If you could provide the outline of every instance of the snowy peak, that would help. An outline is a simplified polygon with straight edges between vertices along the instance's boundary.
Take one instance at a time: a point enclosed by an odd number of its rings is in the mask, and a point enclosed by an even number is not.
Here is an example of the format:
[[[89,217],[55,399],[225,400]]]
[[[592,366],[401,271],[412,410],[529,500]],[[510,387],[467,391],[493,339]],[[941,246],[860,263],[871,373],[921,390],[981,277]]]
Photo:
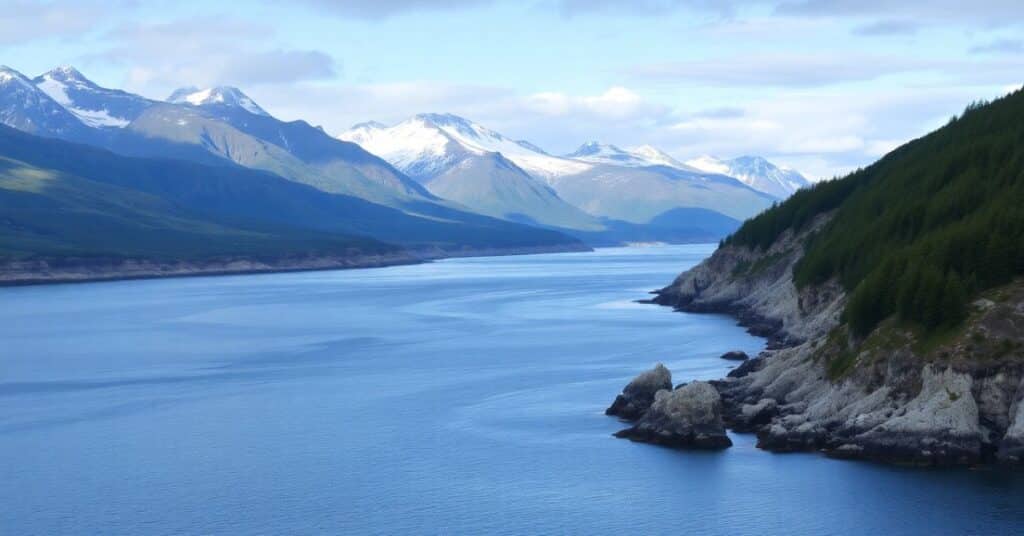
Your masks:
[[[269,116],[269,114],[260,107],[250,98],[237,88],[228,86],[220,86],[204,89],[199,89],[195,87],[186,87],[177,89],[168,97],[167,101],[176,104],[186,104],[199,107],[208,106],[221,106],[243,110],[254,115]]]
[[[68,65],[64,65],[53,69],[41,75],[38,79],[46,79],[65,84],[71,84],[79,86],[98,87],[92,81],[85,77],[82,73],[72,66]]]
[[[595,141],[591,141],[582,145],[574,152],[565,157],[597,164],[607,164],[631,167],[665,166],[687,171],[693,171],[691,168],[679,162],[667,154],[649,145],[645,145],[629,150],[625,150],[610,144],[603,144]]]
[[[465,145],[487,152],[501,152],[498,150],[502,145],[509,149],[512,144],[526,150],[546,154],[541,149],[527,142],[509,139],[502,135],[479,124],[459,116],[449,113],[428,113],[415,115],[413,120],[441,130]]]
[[[440,128],[453,128],[461,131],[467,134],[474,134],[480,131],[488,130],[462,117],[449,113],[425,113],[417,114],[413,119],[428,123]]]
[[[444,171],[467,156],[498,153],[532,175],[543,179],[585,171],[593,166],[583,162],[552,156],[530,143],[511,139],[472,121],[450,113],[426,113],[417,115],[393,126],[386,127],[374,122],[358,124],[338,137],[343,140],[357,143],[370,152],[388,161],[411,176],[423,180]]]
[[[710,156],[703,156],[687,161],[689,166],[711,173],[716,173],[734,177],[750,187],[781,199],[785,199],[798,190],[809,185],[809,181],[798,172],[789,168],[779,167],[762,157],[756,156],[743,156],[728,160],[724,160]]]
[[[11,68],[4,65],[0,65],[0,86],[6,87],[16,85],[31,89],[33,84],[21,73]]]
[[[95,128],[122,128],[126,126],[146,108],[152,103],[148,99],[122,91],[103,88],[95,84],[72,66],[61,66],[45,73],[32,80],[36,87],[74,115],[86,125]]]
[[[583,161],[596,164],[609,164],[626,166],[631,167],[640,167],[648,164],[640,158],[614,145],[601,143],[596,141],[590,141],[582,145],[575,151],[565,156],[567,158]]]
[[[369,130],[384,129],[388,126],[378,121],[367,121],[360,123],[356,124],[351,127],[350,130]]]
[[[583,144],[574,152],[566,156],[570,158],[577,158],[597,156],[601,156],[620,155],[627,154],[616,146],[608,144],[602,144],[596,141],[591,141]]]
[[[357,144],[369,152],[382,158],[417,181],[424,182],[445,171],[464,157],[466,149],[462,148],[447,134],[428,120],[417,116],[391,127],[372,121],[356,125],[340,135],[339,139]]]
[[[20,130],[39,135],[76,137],[85,131],[86,127],[79,118],[72,114],[54,99],[35,85],[33,81],[14,69],[0,65],[0,123]]]
[[[730,168],[728,163],[719,158],[707,155],[703,155],[686,161],[686,164],[699,170],[710,173],[723,174],[729,174]]]
[[[655,165],[664,165],[670,167],[681,169],[691,169],[690,167],[675,159],[666,153],[650,145],[642,145],[631,150],[632,154],[648,161]]]

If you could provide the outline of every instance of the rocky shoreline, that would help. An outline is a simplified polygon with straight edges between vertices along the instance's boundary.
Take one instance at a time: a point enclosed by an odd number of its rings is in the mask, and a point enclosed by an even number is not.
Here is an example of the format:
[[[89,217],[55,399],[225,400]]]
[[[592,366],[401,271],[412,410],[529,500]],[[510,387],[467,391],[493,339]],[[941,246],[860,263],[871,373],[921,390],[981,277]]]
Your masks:
[[[1024,282],[1015,283],[991,298],[979,300],[965,325],[941,341],[927,345],[897,325],[883,326],[863,341],[852,337],[839,320],[845,297],[837,282],[799,290],[791,283],[792,266],[799,258],[806,235],[827,221],[827,214],[800,235],[785,234],[766,252],[726,246],[655,294],[653,302],[687,312],[730,314],[752,333],[769,339],[768,349],[758,356],[743,362],[722,379],[706,383],[720,396],[722,425],[731,431],[757,434],[757,447],[774,452],[821,452],[833,457],[919,466],[969,466],[992,463],[1017,464],[1024,462]],[[666,434],[673,438],[680,424],[648,412],[628,419],[635,425],[618,435],[630,439],[687,448],[696,447],[695,443],[662,441]],[[655,399],[677,392],[667,390],[653,395]]]

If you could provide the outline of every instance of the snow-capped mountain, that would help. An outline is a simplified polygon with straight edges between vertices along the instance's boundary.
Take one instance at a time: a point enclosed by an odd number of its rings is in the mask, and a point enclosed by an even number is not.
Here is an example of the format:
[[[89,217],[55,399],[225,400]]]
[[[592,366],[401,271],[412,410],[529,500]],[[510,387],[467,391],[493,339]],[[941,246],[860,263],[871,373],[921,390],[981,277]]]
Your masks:
[[[237,88],[228,86],[222,86],[200,89],[193,86],[176,89],[166,101],[175,104],[186,104],[199,107],[224,107],[240,109],[255,115],[270,116],[250,98]]]
[[[595,140],[581,145],[576,151],[565,156],[567,158],[598,164],[607,164],[632,167],[667,166],[682,170],[695,171],[663,152],[649,145],[645,145],[627,150],[622,149],[614,145],[600,143]]]
[[[545,180],[551,177],[582,172],[593,167],[586,163],[550,155],[529,142],[513,140],[483,126],[452,114],[420,114],[391,127],[386,127],[378,123],[363,123],[340,135],[341,139],[357,143],[367,150],[385,159],[414,178],[435,174],[460,161],[465,154],[499,153],[533,176]]]
[[[267,171],[330,193],[344,194],[399,209],[414,203],[417,211],[452,212],[450,204],[441,201],[387,163],[356,145],[338,140],[303,121],[282,122],[272,117],[238,89],[226,88],[177,92],[172,103],[153,100],[119,90],[100,87],[72,67],[59,67],[30,80],[11,68],[0,68],[0,122],[16,129],[38,135],[93,145],[127,156],[174,158],[209,163],[229,161],[242,166]]]
[[[0,66],[0,122],[13,128],[38,135],[50,137],[61,137],[77,141],[87,134],[88,128],[74,115],[44,92],[34,85],[32,81],[19,72],[6,66]]]
[[[340,139],[356,143],[372,153],[380,156],[439,196],[462,204],[480,213],[514,221],[525,221],[558,227],[596,231],[602,228],[598,219],[565,202],[546,184],[519,166],[521,160],[550,171],[567,166],[529,143],[510,140],[499,134],[462,118],[449,114],[421,114],[391,127],[375,122],[357,124],[341,135]],[[513,159],[506,152],[518,157]]]
[[[798,172],[792,169],[777,166],[762,157],[752,156],[743,156],[733,159],[725,160],[709,156],[703,156],[685,162],[691,167],[712,173],[718,173],[734,177],[751,187],[780,199],[785,199],[801,188],[809,186],[810,182]]]
[[[683,170],[687,170],[688,166],[680,162],[664,152],[656,148],[649,145],[644,145],[631,149],[631,153],[636,156],[641,158],[654,165],[662,165]]]
[[[32,83],[88,126],[96,128],[124,128],[147,108],[152,105],[153,101],[123,91],[103,88],[93,83],[72,66],[62,66],[36,77]]]
[[[730,177],[693,169],[650,147],[629,151],[597,143],[587,144],[570,156],[554,156],[528,142],[514,140],[471,121],[449,114],[422,114],[390,127],[375,123],[363,123],[342,134],[339,138],[357,143],[430,187],[430,181],[473,155],[498,154],[534,178],[547,184],[561,199],[593,216],[616,219],[638,224],[646,224],[663,213],[682,207],[702,208],[721,212],[733,218],[745,218],[769,206],[773,199]]]

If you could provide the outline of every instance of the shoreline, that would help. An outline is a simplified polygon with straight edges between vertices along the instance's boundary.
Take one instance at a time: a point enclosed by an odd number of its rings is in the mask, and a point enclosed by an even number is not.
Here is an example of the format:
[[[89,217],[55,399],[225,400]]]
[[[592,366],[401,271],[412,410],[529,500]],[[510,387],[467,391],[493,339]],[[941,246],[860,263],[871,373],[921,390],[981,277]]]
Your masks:
[[[790,248],[753,273],[737,273],[737,267],[766,257],[734,248],[721,248],[710,257],[684,273],[645,302],[671,307],[678,312],[727,314],[750,333],[768,339],[769,347],[711,384],[721,396],[723,425],[732,433],[755,433],[758,448],[768,452],[817,452],[829,457],[917,467],[979,467],[1020,465],[1024,459],[1024,354],[1000,350],[992,341],[1007,340],[1010,349],[1024,346],[1012,320],[1024,315],[1024,281],[1009,284],[1000,291],[1002,298],[977,309],[961,330],[961,335],[926,353],[914,349],[915,337],[895,326],[851,351],[848,339],[834,333],[846,297],[835,282],[797,291],[789,278],[800,248]],[[979,362],[978,355],[991,357]]]
[[[447,251],[442,249],[405,250],[392,253],[357,255],[349,257],[331,256],[291,259],[263,260],[240,258],[205,261],[174,261],[158,262],[144,259],[102,260],[91,260],[77,264],[66,259],[59,262],[70,266],[52,266],[55,259],[15,261],[0,266],[0,288],[48,285],[233,275],[249,275],[379,268],[422,264],[448,258],[483,257],[593,251],[593,248],[540,246],[519,248],[491,248]]]

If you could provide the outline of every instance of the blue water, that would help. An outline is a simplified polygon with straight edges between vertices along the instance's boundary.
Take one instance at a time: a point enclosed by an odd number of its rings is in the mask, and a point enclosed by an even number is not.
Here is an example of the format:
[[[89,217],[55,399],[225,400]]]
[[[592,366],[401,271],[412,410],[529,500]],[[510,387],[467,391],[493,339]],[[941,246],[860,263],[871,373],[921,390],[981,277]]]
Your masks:
[[[661,360],[673,370],[676,381],[721,376],[730,364],[716,357],[726,350],[759,351],[764,344],[723,317],[685,314],[632,303],[710,253],[712,246],[682,246],[573,254],[467,259],[385,269],[64,285],[0,289],[0,534],[416,534],[633,533],[680,534],[1012,534],[1024,531],[1024,477],[1004,470],[923,471],[832,460],[813,454],[776,455],[756,450],[752,436],[735,435],[735,446],[723,452],[680,452],[611,438],[622,425],[601,413],[631,376]]]

